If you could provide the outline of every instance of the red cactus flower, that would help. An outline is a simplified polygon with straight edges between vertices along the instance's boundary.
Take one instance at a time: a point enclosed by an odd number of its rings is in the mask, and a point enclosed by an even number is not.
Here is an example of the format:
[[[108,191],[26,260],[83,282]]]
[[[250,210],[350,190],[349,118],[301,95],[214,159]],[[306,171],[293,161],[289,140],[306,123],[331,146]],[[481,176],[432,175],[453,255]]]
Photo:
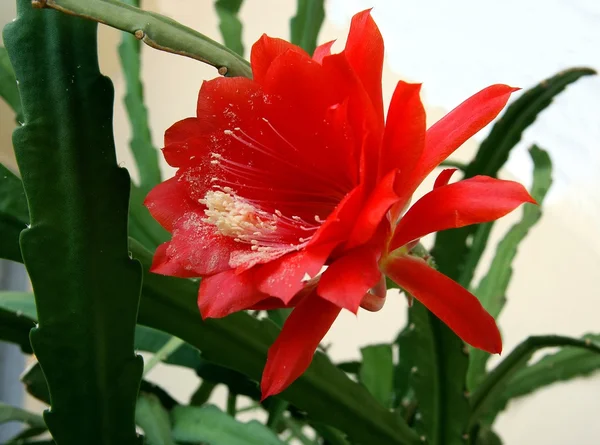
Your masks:
[[[179,121],[166,131],[163,153],[168,163],[178,169],[175,176],[152,189],[145,202],[154,217],[172,234],[172,240],[158,247],[151,271],[181,277],[202,277],[198,299],[202,317],[221,317],[243,309],[294,307],[270,351],[261,386],[264,397],[281,392],[307,368],[319,343],[343,308],[356,312],[360,306],[377,311],[384,303],[386,275],[430,309],[467,343],[495,354],[501,351],[501,337],[493,319],[470,292],[410,254],[411,248],[424,234],[494,220],[533,199],[519,183],[478,176],[448,185],[452,170],[443,170],[431,191],[404,212],[415,189],[434,168],[500,112],[515,88],[494,84],[471,97],[426,131],[425,112],[419,96],[420,85],[398,82],[385,122],[381,86],[383,40],[368,10],[354,16],[343,53],[330,55],[331,42],[317,48],[312,58],[301,49],[285,41],[264,36],[252,47],[251,62],[254,78],[219,78],[203,83],[198,97],[197,116]]]

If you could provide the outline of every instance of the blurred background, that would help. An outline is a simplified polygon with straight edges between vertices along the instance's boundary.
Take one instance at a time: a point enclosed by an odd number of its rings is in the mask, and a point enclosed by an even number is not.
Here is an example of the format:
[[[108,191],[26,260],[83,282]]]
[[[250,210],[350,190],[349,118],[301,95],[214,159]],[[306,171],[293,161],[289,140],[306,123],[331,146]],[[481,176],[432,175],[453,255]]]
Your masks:
[[[479,89],[497,82],[527,88],[565,68],[585,65],[600,70],[600,2],[596,0],[506,0],[502,2],[475,0],[429,0],[420,2],[403,0],[330,0],[326,2],[326,20],[318,42],[337,39],[334,51],[342,49],[352,14],[370,7],[385,39],[384,102],[388,102],[398,79],[423,83],[423,95],[431,124]],[[506,306],[499,319],[507,352],[529,335],[554,333],[575,336],[600,331],[600,292],[597,279],[600,268],[600,145],[600,77],[591,75],[568,87],[525,133],[523,140],[513,152],[503,177],[530,184],[532,167],[526,150],[533,142],[550,152],[554,165],[554,183],[544,207],[544,217],[520,246]],[[600,375],[546,388],[528,398],[514,402],[500,417],[495,427],[507,445],[530,443],[556,445],[571,443],[592,445],[600,443]],[[144,47],[142,60],[146,99],[154,143],[161,147],[164,131],[175,121],[193,115],[200,83],[217,75],[215,70],[198,62]],[[393,292],[382,312],[343,313],[325,339],[333,360],[359,359],[361,345],[393,340],[404,323],[406,300]],[[100,69],[113,80],[116,92],[114,127],[120,165],[138,175],[127,147],[131,131],[123,106],[124,83],[116,50],[120,37],[119,31],[100,26]],[[295,12],[295,0],[245,0],[241,12],[246,53],[262,33],[289,39],[289,20]],[[167,15],[219,41],[218,22],[212,0],[145,0],[142,7]],[[16,378],[25,364],[17,347],[0,344],[0,400],[33,408],[33,401],[26,399]],[[148,379],[159,382],[179,401],[186,402],[198,379],[192,371],[160,365],[154,368]],[[0,101],[0,162],[15,169],[10,136],[14,126],[13,113]],[[0,267],[0,287],[18,289],[27,285],[22,267],[4,262]],[[453,160],[466,161],[474,155],[478,142],[487,134],[486,128],[455,153]],[[519,217],[519,211],[495,224],[491,247]],[[11,0],[0,1],[0,27],[15,17],[15,5]],[[164,162],[165,175],[173,174]],[[421,191],[431,188],[431,181]]]

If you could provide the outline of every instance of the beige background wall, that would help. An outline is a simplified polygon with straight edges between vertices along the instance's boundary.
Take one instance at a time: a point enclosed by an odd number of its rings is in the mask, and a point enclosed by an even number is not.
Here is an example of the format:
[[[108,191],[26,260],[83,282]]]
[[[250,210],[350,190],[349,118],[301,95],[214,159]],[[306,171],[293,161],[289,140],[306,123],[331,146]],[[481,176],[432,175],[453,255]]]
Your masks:
[[[600,332],[600,298],[597,279],[600,268],[600,241],[597,230],[598,221],[571,220],[564,216],[572,210],[568,201],[555,200],[546,207],[543,219],[522,245],[515,266],[514,276],[508,295],[508,303],[499,321],[504,335],[505,351],[509,351],[528,335],[555,333],[577,336],[587,332]],[[509,411],[499,418],[498,429],[507,445],[534,444],[559,445],[567,444],[592,445],[600,443],[600,375],[549,388],[525,400],[512,404]],[[195,61],[143,48],[143,64],[146,96],[154,141],[159,147],[165,129],[176,121],[194,113],[197,94],[201,81],[216,76],[216,71]],[[330,351],[334,359],[345,360],[359,357],[359,348],[372,342],[390,342],[405,319],[405,300],[395,295],[389,298],[385,308],[377,314],[362,312],[356,317],[346,313],[336,323],[324,342],[332,344]],[[246,50],[264,31],[272,36],[289,37],[288,19],[294,14],[295,2],[288,0],[246,0],[242,12]],[[120,163],[135,173],[127,147],[130,132],[122,103],[123,81],[116,53],[119,35],[115,30],[100,27],[100,55],[102,71],[113,79],[116,91],[114,128]],[[144,7],[170,16],[210,36],[218,38],[217,18],[212,9],[212,0],[146,0]],[[167,387],[180,400],[185,401],[197,381],[192,374],[183,370],[161,367],[150,376]],[[0,162],[14,166],[9,137],[13,127],[13,117],[4,103],[0,103]],[[320,42],[338,38],[337,49],[342,46],[347,30],[327,22],[320,37]],[[3,0],[0,4],[0,26],[15,17],[13,1]],[[384,93],[388,99],[396,82],[403,75],[386,69],[384,80]],[[515,213],[498,224],[494,232],[494,240],[498,240],[519,214]],[[476,141],[469,141],[456,155],[457,160],[468,160],[476,148]],[[429,106],[429,117],[434,122],[445,110]],[[173,173],[163,164],[167,175]]]

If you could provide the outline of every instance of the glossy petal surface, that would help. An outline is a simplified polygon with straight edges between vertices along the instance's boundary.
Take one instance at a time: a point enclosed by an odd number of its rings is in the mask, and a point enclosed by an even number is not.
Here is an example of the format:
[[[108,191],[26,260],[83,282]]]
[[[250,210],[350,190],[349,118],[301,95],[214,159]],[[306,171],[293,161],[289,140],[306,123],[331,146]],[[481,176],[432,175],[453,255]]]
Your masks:
[[[482,176],[477,176],[466,180],[436,188],[424,196],[411,207],[397,225],[394,236],[390,245],[391,251],[427,234],[451,228],[456,228],[495,220],[505,215],[520,205],[527,202],[535,202],[524,187],[519,183]]]
[[[340,312],[339,307],[313,294],[312,294],[300,302],[287,319],[279,336],[269,350],[267,361],[263,374],[261,383],[262,399],[281,392],[303,373],[309,365],[319,343],[328,331]]]
[[[422,259],[406,256],[390,259],[383,267],[386,275],[417,299],[446,324],[463,340],[473,346],[491,353],[500,353],[502,349],[502,343],[500,333],[492,316],[487,313],[475,296],[454,281],[430,267]]]

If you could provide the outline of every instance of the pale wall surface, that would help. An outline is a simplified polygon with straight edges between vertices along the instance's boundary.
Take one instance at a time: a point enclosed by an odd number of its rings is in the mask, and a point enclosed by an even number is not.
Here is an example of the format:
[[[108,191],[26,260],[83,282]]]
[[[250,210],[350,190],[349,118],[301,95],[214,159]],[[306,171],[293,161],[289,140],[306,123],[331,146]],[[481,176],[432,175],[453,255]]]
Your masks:
[[[328,4],[329,19],[320,37],[320,42],[338,38],[337,50],[343,44],[351,14],[370,5],[386,39],[387,65],[384,77],[384,93],[388,100],[398,79],[425,82],[424,95],[432,121],[474,92],[490,83],[503,82],[526,87],[559,70],[576,64],[599,67],[598,1],[590,0],[542,2],[490,2],[459,0],[449,3],[441,1],[409,2],[404,0],[354,1],[331,0]],[[529,335],[555,333],[575,336],[600,330],[600,304],[597,280],[600,263],[598,164],[600,82],[590,78],[570,88],[525,136],[527,143],[536,142],[551,151],[557,165],[557,187],[541,221],[521,247],[508,297],[509,301],[500,319],[507,352]],[[498,428],[507,445],[535,444],[556,445],[570,444],[593,445],[600,443],[600,377],[595,377],[549,388],[524,401],[517,402],[499,419]],[[215,76],[215,70],[194,61],[144,48],[143,59],[145,84],[154,141],[159,146],[165,129],[177,120],[192,115],[201,81]],[[358,358],[361,345],[392,340],[405,319],[405,300],[396,296],[389,299],[381,313],[343,314],[326,338],[333,358],[341,360]],[[246,0],[242,11],[246,48],[263,33],[288,38],[288,21],[295,8],[292,0]],[[114,30],[100,28],[102,71],[111,77],[116,87],[115,134],[121,165],[134,169],[126,149],[130,131],[122,105],[123,83],[115,49],[119,36]],[[172,0],[147,0],[144,7],[168,15],[210,36],[219,37],[212,1]],[[151,375],[184,402],[197,381],[191,372],[163,367]],[[13,120],[4,104],[0,102],[0,161],[10,159],[9,135]],[[510,173],[526,181],[529,167],[523,148],[512,160]],[[497,241],[518,216],[518,212],[497,225],[493,238]],[[14,14],[9,0],[0,1],[0,21],[7,22]],[[457,152],[456,159],[469,159],[477,144],[472,140]]]

